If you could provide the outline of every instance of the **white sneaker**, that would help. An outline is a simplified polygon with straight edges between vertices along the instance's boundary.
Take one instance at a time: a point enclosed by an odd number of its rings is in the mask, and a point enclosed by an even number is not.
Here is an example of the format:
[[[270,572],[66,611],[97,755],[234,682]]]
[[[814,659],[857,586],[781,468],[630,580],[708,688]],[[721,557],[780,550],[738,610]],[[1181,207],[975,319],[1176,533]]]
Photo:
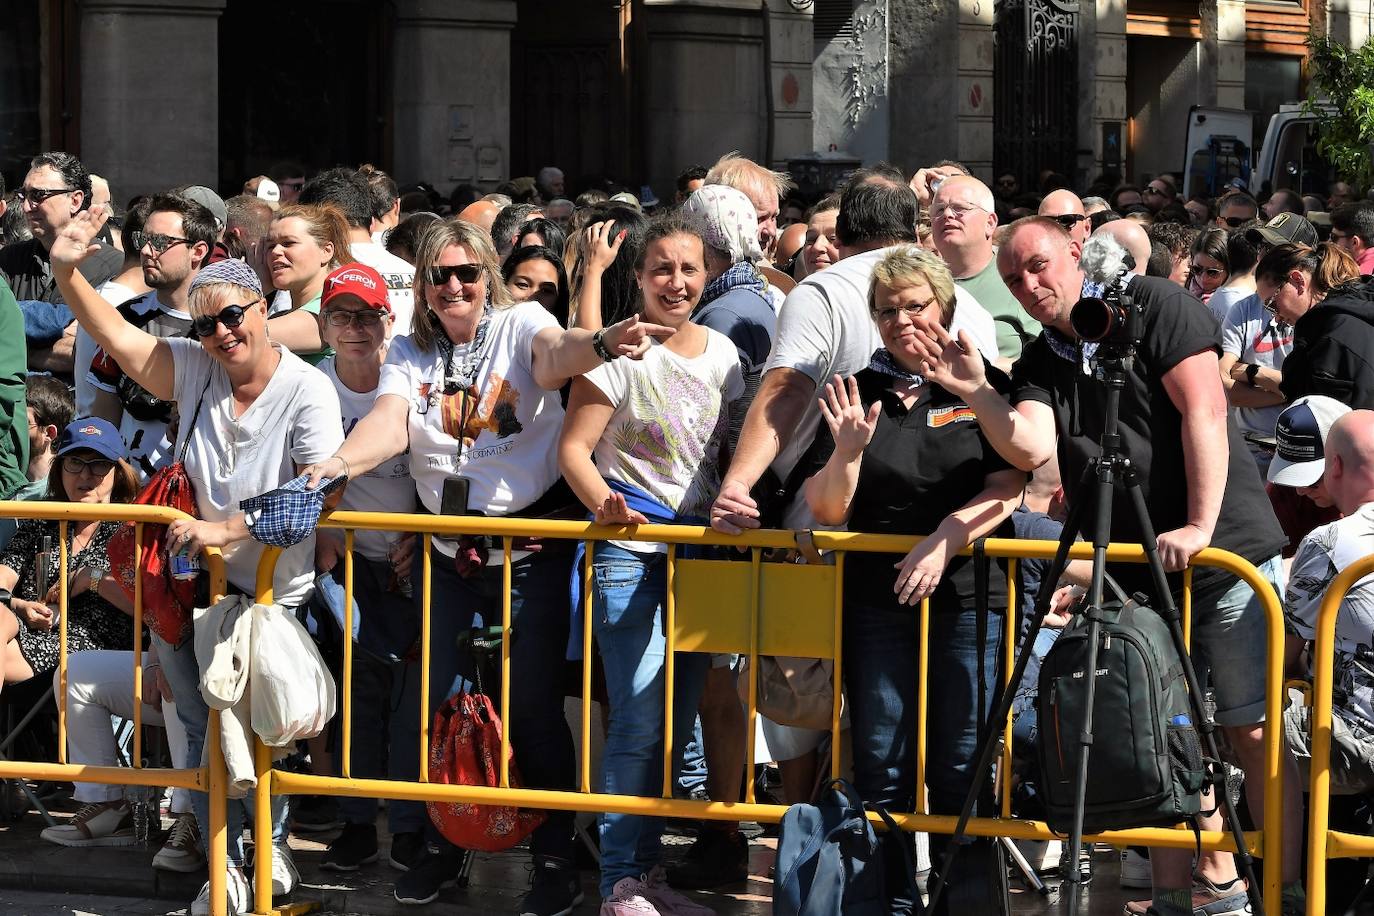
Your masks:
[[[1152,873],[1150,859],[1142,855],[1133,849],[1128,848],[1122,850],[1120,854],[1120,884],[1121,888],[1142,889],[1150,889],[1152,885]]]
[[[272,892],[274,897],[291,893],[299,883],[300,879],[299,873],[294,863],[290,849],[285,842],[273,844],[272,873]]]
[[[226,879],[226,916],[241,916],[251,910],[251,889],[242,869],[232,865],[228,867]],[[190,907],[190,916],[209,916],[211,910],[210,903],[210,886],[208,880]]]
[[[127,803],[122,800],[87,804],[78,810],[68,822],[47,827],[40,834],[41,839],[54,844],[68,847],[129,846],[136,843],[131,809]]]
[[[604,899],[600,907],[599,916],[663,916],[658,908],[643,893],[645,889],[642,880],[631,877],[626,877],[617,882],[610,897]]]
[[[205,867],[206,859],[201,849],[201,835],[194,814],[187,812],[178,815],[166,841],[152,861],[152,866],[157,869],[186,873],[196,872]]]

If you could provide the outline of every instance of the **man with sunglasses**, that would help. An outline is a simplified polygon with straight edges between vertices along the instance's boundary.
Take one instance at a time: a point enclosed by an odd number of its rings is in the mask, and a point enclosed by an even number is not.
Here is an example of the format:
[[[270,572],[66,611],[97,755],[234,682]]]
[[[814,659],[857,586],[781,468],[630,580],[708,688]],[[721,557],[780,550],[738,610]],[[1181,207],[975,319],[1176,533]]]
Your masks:
[[[92,200],[91,174],[76,157],[55,150],[33,157],[22,186],[15,193],[33,239],[0,248],[0,273],[20,302],[46,303],[49,308],[31,306],[26,325],[40,323],[53,329],[62,328],[60,336],[43,335],[41,346],[29,346],[29,368],[48,371],[71,379],[76,324],[53,280],[48,251],[60,231],[78,213],[90,207]],[[120,272],[122,254],[115,248],[96,242],[97,249],[80,264],[80,272],[96,288]]]
[[[929,209],[935,247],[948,266],[957,286],[973,296],[993,316],[997,331],[998,365],[1007,368],[1019,357],[1023,346],[1040,334],[1040,325],[1023,311],[998,274],[992,237],[998,223],[993,194],[981,181],[970,176],[959,175],[945,179],[935,192]]]
[[[188,197],[173,192],[154,196],[141,230],[129,233],[128,246],[139,253],[144,281],[151,291],[118,307],[122,316],[131,324],[159,338],[190,337],[192,322],[188,301],[191,284],[207,260],[217,236],[217,220],[210,210]],[[84,369],[86,383],[94,393],[92,412],[117,426],[129,447],[129,460],[141,476],[147,477],[171,456],[172,448],[167,433],[175,405],[153,397],[137,383],[105,352],[98,348],[93,359]]]
[[[1086,242],[1091,232],[1091,224],[1086,214],[1082,200],[1070,190],[1059,189],[1051,192],[1043,199],[1038,210],[1038,215],[1047,217],[1057,222],[1069,232],[1071,238],[1081,244]]]
[[[1329,240],[1352,255],[1358,263],[1361,275],[1368,276],[1374,273],[1374,204],[1367,202],[1341,204],[1331,214],[1332,227]]]
[[[1259,204],[1247,193],[1238,191],[1222,197],[1217,206],[1218,214],[1213,224],[1218,228],[1231,229],[1239,228],[1258,218]]]
[[[1176,196],[1176,191],[1172,183],[1166,178],[1161,176],[1153,179],[1141,192],[1142,203],[1153,213],[1157,213],[1169,204],[1173,202]]]

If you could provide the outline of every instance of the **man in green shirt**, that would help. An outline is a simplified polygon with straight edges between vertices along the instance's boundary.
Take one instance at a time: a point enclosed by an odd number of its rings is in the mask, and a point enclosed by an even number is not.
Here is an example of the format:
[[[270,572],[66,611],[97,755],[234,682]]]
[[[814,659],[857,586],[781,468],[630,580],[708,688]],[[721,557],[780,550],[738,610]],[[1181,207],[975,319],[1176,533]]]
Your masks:
[[[16,299],[7,282],[0,278],[0,498],[9,499],[28,482],[27,475],[29,443],[25,394],[26,390],[27,358],[23,318]]]
[[[1040,334],[1040,324],[1027,315],[1007,288],[998,272],[992,238],[998,222],[994,210],[994,195],[981,181],[970,176],[958,175],[945,179],[936,190],[930,208],[935,247],[950,269],[957,285],[973,296],[993,317],[997,327],[998,364],[1006,368],[1018,358],[1024,345]]]

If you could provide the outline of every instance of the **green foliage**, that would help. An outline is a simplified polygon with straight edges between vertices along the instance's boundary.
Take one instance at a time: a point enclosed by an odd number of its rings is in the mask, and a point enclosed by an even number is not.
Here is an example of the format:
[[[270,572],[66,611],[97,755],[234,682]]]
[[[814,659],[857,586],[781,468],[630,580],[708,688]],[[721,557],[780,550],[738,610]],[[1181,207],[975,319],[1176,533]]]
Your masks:
[[[1309,66],[1315,97],[1329,101],[1330,109],[1306,103],[1306,110],[1318,116],[1318,152],[1331,163],[1342,178],[1364,188],[1374,184],[1374,164],[1371,160],[1370,149],[1374,139],[1374,40],[1355,50],[1325,37],[1310,34],[1306,42],[1310,51]]]

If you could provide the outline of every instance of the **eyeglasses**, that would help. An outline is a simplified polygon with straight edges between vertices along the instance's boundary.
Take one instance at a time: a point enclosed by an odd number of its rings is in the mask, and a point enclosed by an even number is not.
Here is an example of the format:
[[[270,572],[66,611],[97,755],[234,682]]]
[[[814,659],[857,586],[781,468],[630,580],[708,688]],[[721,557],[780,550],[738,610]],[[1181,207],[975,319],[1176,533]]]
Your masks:
[[[1065,214],[1049,217],[1065,229],[1070,231],[1075,227],[1077,223],[1088,219],[1088,216],[1077,214]]]
[[[326,320],[332,326],[341,328],[354,324],[364,328],[368,328],[376,326],[380,323],[384,313],[377,309],[371,309],[352,311],[340,309],[328,309],[325,313]]]
[[[933,298],[923,303],[916,303],[899,307],[891,307],[878,309],[873,312],[875,318],[881,323],[890,323],[896,320],[899,312],[903,314],[909,319],[913,319],[938,301]]]
[[[1190,272],[1194,275],[1201,275],[1210,278],[1220,278],[1228,273],[1227,269],[1214,267],[1206,267],[1193,262],[1190,266]]]
[[[1354,233],[1346,233],[1333,229],[1329,236],[1329,241],[1335,243],[1345,239],[1352,238],[1354,237]]]
[[[65,472],[76,475],[88,471],[97,477],[102,477],[111,472],[115,466],[115,462],[108,459],[84,459],[71,455],[63,457],[62,468]]]
[[[983,212],[989,212],[984,208],[975,205],[963,204],[945,204],[944,206],[931,206],[931,218],[942,220],[950,216],[961,221],[972,211],[977,210]]]
[[[43,189],[24,187],[19,187],[15,193],[17,200],[21,203],[31,203],[36,206],[55,196],[68,193],[73,193],[76,189],[67,188],[49,189]]]
[[[1160,189],[1153,186],[1148,186],[1143,190],[1143,194],[1147,194],[1159,196],[1168,196],[1166,191]]]
[[[130,233],[130,238],[135,250],[141,251],[145,246],[150,247],[155,254],[161,254],[178,244],[190,244],[191,240],[187,238],[171,236],[157,233],[149,233],[140,231]]]
[[[1262,302],[1265,310],[1272,314],[1277,315],[1277,305],[1276,301],[1279,294],[1286,285],[1288,281],[1286,279],[1277,286],[1272,294]]]
[[[456,276],[462,284],[472,284],[478,282],[482,274],[482,267],[478,264],[463,264],[454,266],[436,266],[428,268],[426,276],[429,283],[434,286],[444,286],[450,278]]]
[[[207,315],[194,318],[192,322],[192,329],[198,337],[207,337],[216,333],[217,326],[221,324],[227,329],[233,329],[238,327],[242,324],[249,309],[263,300],[258,299],[241,305],[234,305],[226,306],[214,315]]]
[[[1248,222],[1250,222],[1253,217],[1223,217],[1222,220],[1229,228],[1238,228]]]

